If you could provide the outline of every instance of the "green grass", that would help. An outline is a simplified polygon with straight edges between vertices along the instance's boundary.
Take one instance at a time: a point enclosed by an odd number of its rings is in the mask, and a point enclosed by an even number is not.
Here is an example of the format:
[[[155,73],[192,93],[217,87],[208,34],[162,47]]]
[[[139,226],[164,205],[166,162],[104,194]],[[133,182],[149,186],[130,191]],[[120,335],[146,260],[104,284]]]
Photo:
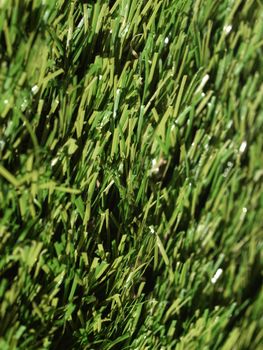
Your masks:
[[[0,350],[31,349],[211,350],[260,349],[263,341],[262,320],[263,298],[261,283],[262,274],[263,158],[263,84],[263,6],[261,0],[143,0],[90,1],[44,0],[0,0],[0,317]]]

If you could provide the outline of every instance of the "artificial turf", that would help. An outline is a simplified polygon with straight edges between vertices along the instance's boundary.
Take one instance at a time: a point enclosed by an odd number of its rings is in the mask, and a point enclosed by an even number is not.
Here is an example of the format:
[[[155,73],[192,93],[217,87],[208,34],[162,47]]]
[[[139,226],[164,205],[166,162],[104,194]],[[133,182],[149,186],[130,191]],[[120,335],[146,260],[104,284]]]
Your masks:
[[[0,0],[0,350],[72,349],[171,350],[217,350],[262,349],[263,331],[262,261],[261,257],[263,204],[262,186],[263,172],[263,84],[263,6],[261,0],[119,0],[113,1],[41,0]]]

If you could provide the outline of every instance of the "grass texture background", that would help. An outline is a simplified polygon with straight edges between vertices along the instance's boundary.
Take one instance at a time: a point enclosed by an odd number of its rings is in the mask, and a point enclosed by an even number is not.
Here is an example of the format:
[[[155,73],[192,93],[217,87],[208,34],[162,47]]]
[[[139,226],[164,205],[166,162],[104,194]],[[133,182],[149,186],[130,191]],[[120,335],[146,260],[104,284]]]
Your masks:
[[[263,6],[261,0],[124,0],[108,1],[0,0],[0,350],[31,349],[113,349],[134,350],[259,349],[262,344],[262,233],[263,199],[262,190],[263,102]]]

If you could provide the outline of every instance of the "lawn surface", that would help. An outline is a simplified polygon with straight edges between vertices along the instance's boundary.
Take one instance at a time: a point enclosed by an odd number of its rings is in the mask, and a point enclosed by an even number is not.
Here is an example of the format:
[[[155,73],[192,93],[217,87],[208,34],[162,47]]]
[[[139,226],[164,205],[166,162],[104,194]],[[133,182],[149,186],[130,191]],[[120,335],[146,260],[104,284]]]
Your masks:
[[[263,339],[263,295],[261,285],[262,270],[263,164],[263,49],[263,6],[261,0],[119,0],[113,1],[41,0],[0,0],[0,350],[71,349],[128,350],[260,350]]]

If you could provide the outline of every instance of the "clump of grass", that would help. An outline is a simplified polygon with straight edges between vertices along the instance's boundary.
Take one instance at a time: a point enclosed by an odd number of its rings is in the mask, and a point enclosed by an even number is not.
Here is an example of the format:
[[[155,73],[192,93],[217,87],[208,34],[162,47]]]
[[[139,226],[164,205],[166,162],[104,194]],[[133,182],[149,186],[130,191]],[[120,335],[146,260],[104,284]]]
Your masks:
[[[67,1],[63,0],[0,0],[0,7],[0,272],[0,350],[23,349],[177,349],[259,349],[262,341],[262,311],[261,267],[263,201],[262,192],[262,139],[263,113],[262,58],[263,10],[260,1],[166,0]]]

